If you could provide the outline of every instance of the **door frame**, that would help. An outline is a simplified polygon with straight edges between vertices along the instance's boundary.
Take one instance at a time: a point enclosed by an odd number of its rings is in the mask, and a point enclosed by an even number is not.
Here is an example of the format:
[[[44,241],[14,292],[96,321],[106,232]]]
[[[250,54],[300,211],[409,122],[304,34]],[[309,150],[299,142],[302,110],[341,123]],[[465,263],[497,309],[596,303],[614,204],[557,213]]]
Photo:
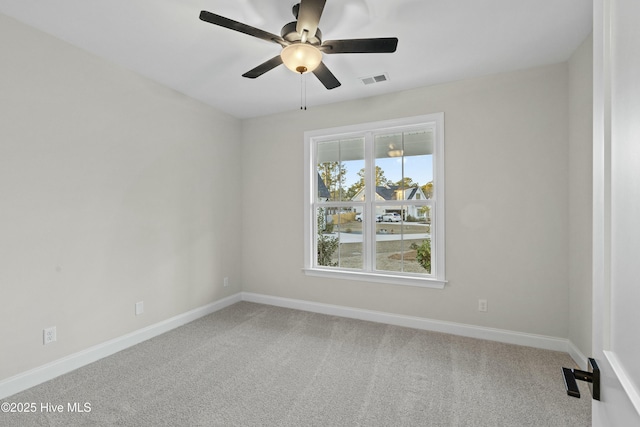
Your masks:
[[[593,426],[615,426],[640,425],[640,396],[632,380],[626,373],[615,352],[610,339],[613,326],[611,320],[612,312],[616,309],[612,305],[612,286],[616,286],[612,279],[612,250],[617,242],[612,242],[612,221],[615,205],[612,201],[615,182],[612,171],[613,159],[612,150],[615,134],[612,112],[617,105],[614,83],[621,84],[617,80],[616,60],[622,55],[619,51],[617,59],[613,55],[621,38],[627,37],[625,33],[617,34],[617,20],[639,9],[635,6],[630,7],[629,2],[638,0],[594,0],[593,43],[593,225],[593,299],[592,307],[593,323],[592,335],[593,355],[601,369],[601,401],[592,401]]]

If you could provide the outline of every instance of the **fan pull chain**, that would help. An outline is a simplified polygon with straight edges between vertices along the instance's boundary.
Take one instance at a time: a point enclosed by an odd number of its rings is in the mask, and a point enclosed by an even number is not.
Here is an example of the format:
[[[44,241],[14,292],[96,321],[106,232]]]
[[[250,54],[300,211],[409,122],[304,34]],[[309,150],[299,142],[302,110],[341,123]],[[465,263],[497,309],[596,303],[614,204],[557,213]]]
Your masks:
[[[300,105],[301,103],[300,109],[305,111],[307,110],[306,101],[306,78],[304,77],[304,73],[300,72],[301,80],[300,78],[301,90],[301,100]]]

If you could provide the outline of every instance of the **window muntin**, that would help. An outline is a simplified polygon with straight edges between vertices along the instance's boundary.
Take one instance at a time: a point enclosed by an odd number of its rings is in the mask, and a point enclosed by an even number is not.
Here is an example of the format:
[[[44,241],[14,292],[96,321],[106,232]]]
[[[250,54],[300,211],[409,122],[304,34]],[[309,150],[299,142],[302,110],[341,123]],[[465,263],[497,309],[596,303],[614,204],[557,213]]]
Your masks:
[[[444,188],[443,153],[443,114],[434,115],[305,133],[307,168],[307,192],[315,195],[307,207],[305,273],[315,275],[335,275],[346,278],[436,287],[444,287],[444,237],[443,192]],[[323,252],[328,248],[332,253]]]

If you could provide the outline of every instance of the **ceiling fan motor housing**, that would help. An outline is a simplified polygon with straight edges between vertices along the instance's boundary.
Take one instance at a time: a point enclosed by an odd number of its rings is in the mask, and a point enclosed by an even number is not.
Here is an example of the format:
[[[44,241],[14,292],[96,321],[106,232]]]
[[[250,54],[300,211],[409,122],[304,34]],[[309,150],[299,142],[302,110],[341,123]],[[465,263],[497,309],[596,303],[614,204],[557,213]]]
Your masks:
[[[291,22],[282,27],[281,32],[282,38],[291,43],[300,42],[301,40],[301,34],[296,31],[297,22]],[[307,37],[307,43],[315,46],[319,46],[322,42],[322,34],[319,28],[318,28],[315,35]]]

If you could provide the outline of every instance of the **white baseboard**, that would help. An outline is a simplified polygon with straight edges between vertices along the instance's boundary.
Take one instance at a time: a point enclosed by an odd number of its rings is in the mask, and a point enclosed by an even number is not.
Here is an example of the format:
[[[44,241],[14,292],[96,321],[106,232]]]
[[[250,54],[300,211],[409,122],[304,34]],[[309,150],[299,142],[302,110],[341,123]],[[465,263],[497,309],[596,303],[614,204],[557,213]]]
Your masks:
[[[579,367],[582,370],[588,370],[587,356],[586,356],[570,341],[568,341],[568,350],[567,350],[569,354]]]
[[[241,301],[241,294],[238,293],[163,321],[97,345],[55,361],[11,377],[0,382],[0,400],[69,372],[159,335]]]
[[[517,332],[512,331],[430,319],[348,307],[265,295],[261,294],[242,292],[242,300],[245,301],[330,315],[369,321],[438,332],[468,337],[526,346],[569,353],[574,358],[580,354],[576,347],[566,339],[548,336]],[[571,346],[573,353],[569,350]]]

